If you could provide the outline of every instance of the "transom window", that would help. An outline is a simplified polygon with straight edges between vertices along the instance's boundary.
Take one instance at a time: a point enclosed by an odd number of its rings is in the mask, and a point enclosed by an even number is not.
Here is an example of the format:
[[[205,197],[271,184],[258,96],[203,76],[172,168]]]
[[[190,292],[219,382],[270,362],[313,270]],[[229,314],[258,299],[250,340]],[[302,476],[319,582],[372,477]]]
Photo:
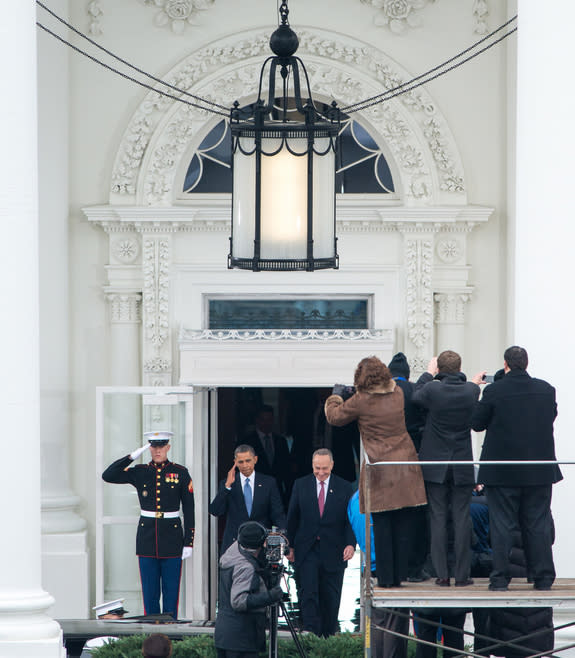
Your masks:
[[[336,181],[336,192],[344,194],[392,194],[395,190],[390,168],[381,149],[370,133],[355,120],[343,115],[338,146]],[[228,120],[221,120],[202,141],[194,154],[188,167],[183,186],[183,194],[188,195],[202,193],[232,193],[231,156],[231,138]]]
[[[285,299],[218,299],[209,299],[208,305],[209,329],[368,329],[368,299],[325,298]]]

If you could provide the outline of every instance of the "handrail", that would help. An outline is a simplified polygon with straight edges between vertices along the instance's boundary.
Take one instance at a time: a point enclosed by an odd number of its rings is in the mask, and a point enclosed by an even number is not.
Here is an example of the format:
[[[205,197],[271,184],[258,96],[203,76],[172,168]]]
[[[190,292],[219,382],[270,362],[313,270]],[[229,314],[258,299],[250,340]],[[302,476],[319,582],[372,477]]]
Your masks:
[[[365,468],[365,554],[364,577],[364,622],[365,626],[364,645],[364,658],[371,658],[371,621],[372,613],[371,609],[372,603],[371,580],[371,515],[370,476],[371,468]],[[364,450],[365,466],[398,465],[492,465],[548,465],[552,464],[573,465],[575,461],[569,460],[433,460],[391,461],[369,462]]]
[[[575,460],[495,460],[430,460],[426,461],[422,460],[414,460],[410,461],[385,461],[373,462],[365,461],[366,465],[370,466],[381,465],[411,465],[415,464],[428,465],[524,465],[542,465],[557,464],[570,465],[575,464]]]

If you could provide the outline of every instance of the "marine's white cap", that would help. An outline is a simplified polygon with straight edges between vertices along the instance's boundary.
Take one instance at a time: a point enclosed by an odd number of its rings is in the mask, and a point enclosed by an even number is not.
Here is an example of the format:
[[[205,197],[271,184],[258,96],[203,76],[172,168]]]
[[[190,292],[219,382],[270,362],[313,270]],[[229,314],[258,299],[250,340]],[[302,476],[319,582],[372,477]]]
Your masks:
[[[174,435],[174,433],[170,431],[152,431],[144,433],[144,438],[153,446],[159,446],[166,445],[171,440]]]
[[[127,612],[123,607],[124,598],[121,598],[94,606],[93,609],[95,611],[96,617],[107,614],[123,614]]]

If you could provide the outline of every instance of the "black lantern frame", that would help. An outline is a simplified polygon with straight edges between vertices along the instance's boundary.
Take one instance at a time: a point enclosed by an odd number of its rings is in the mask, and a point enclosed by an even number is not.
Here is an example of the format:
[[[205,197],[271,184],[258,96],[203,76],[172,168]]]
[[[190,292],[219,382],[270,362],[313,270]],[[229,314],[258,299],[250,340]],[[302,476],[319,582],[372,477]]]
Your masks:
[[[233,187],[232,208],[232,227],[228,267],[256,271],[309,271],[338,268],[337,239],[335,232],[335,159],[340,128],[340,111],[335,103],[318,110],[312,99],[308,75],[300,58],[294,55],[300,42],[289,26],[287,0],[279,8],[282,23],[270,38],[270,47],[275,55],[266,59],[261,69],[257,102],[241,109],[237,100],[230,112]],[[264,74],[269,65],[269,81],[266,101],[262,97]],[[307,91],[307,101],[302,101],[302,77]],[[277,93],[275,83],[281,76],[281,91]],[[293,87],[293,95],[289,95],[290,79]]]

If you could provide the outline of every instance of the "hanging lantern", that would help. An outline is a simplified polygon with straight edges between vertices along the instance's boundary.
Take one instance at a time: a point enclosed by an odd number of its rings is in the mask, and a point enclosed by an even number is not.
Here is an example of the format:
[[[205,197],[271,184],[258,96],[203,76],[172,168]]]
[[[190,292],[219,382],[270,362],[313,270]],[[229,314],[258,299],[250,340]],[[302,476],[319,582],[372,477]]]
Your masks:
[[[261,70],[258,97],[255,103],[241,109],[236,101],[230,115],[233,182],[232,209],[232,227],[228,267],[258,271],[287,271],[338,268],[335,228],[335,155],[340,123],[340,113],[335,103],[318,110],[312,99],[308,76],[301,60],[293,55],[299,44],[298,36],[289,28],[287,1],[280,5],[281,24],[270,38],[270,47],[274,55],[266,60]],[[269,82],[266,101],[262,97],[262,80],[269,65]],[[302,78],[307,92],[307,101],[302,101],[301,90]],[[280,89],[276,91],[276,78],[279,70]]]

